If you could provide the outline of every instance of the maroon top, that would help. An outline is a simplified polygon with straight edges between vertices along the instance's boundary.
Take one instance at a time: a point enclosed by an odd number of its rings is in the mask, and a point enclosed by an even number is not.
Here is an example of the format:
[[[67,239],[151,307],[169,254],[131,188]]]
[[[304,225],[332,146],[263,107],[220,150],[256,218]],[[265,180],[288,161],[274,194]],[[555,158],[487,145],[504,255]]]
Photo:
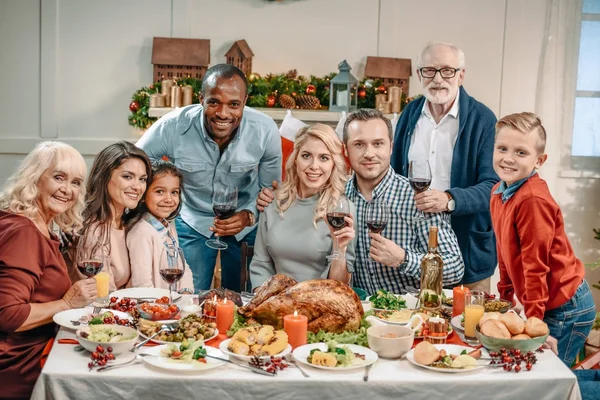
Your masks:
[[[45,303],[61,299],[70,287],[70,282],[64,260],[59,250],[59,242],[45,237],[37,228],[32,221],[25,217],[0,211],[0,380],[2,384],[0,397],[7,399],[29,398],[36,380],[41,372],[40,359],[43,349],[50,338],[54,337],[56,329],[54,322],[27,331],[15,332],[29,317],[31,303]]]

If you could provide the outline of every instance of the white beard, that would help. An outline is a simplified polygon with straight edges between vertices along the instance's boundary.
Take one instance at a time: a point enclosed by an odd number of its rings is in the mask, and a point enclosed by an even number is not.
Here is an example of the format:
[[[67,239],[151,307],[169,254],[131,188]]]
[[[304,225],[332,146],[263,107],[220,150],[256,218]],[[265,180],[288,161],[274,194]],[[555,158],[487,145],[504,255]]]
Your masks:
[[[433,86],[431,82],[425,89],[425,96],[428,101],[433,104],[445,104],[453,101],[456,97],[458,91],[458,87],[453,85],[444,86],[447,90],[447,94],[445,95],[440,91],[435,91],[432,93],[428,87]]]

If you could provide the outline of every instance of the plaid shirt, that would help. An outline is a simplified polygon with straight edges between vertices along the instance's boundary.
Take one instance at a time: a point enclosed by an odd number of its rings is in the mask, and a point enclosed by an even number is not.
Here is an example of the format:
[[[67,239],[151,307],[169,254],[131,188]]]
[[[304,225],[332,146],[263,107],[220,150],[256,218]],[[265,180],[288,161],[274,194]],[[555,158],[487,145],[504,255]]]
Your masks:
[[[384,199],[389,206],[390,216],[387,226],[381,234],[407,251],[405,262],[397,268],[384,266],[369,259],[370,243],[369,230],[366,224],[365,215],[367,202],[356,186],[354,177],[346,184],[346,195],[356,206],[355,226],[357,238],[354,284],[372,294],[381,288],[393,293],[403,293],[412,288],[420,289],[421,260],[428,250],[429,226],[438,226],[438,251],[444,261],[443,276],[443,285],[447,287],[455,285],[462,279],[464,272],[464,265],[457,239],[451,227],[448,213],[426,213],[427,220],[419,220],[413,191],[407,178],[398,174],[390,167],[386,175],[373,191],[372,199]]]

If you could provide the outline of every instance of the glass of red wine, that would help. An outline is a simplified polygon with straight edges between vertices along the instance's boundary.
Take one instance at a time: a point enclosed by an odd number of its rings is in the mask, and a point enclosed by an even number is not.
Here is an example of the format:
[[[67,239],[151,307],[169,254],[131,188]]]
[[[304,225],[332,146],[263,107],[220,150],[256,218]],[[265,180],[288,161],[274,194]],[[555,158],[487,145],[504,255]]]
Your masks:
[[[369,230],[374,233],[381,233],[386,227],[388,223],[389,217],[389,208],[387,202],[381,199],[373,199],[367,203],[365,214],[365,218],[366,224]],[[375,262],[370,257],[370,262],[373,263]]]
[[[108,246],[104,245],[100,243],[96,243],[90,247],[81,244],[77,247],[76,254],[76,267],[81,274],[88,278],[92,278],[99,274],[105,266],[109,269],[110,260]],[[108,290],[106,289],[105,291],[97,293],[104,293],[93,303],[103,305],[108,303]],[[97,280],[97,288],[98,286],[98,278]]]
[[[341,195],[338,199],[332,202],[328,205],[326,217],[329,225],[335,232],[343,228],[347,225],[345,217],[350,215],[350,203],[347,197]],[[333,238],[333,242],[334,244],[332,253],[326,257],[329,260],[336,260],[341,258],[339,251],[337,238]]]
[[[177,284],[183,276],[185,271],[185,260],[182,249],[172,244],[165,244],[161,256],[160,274],[162,278],[169,286],[170,305],[172,302],[172,292],[177,289]]]
[[[223,186],[214,191],[212,203],[213,205],[213,211],[218,219],[227,219],[233,216],[236,212],[238,200],[238,194],[237,187],[233,186],[234,187]],[[227,244],[221,241],[219,235],[214,239],[210,239],[205,242],[207,246],[213,249],[220,250],[224,250],[228,248]]]
[[[409,167],[408,175],[409,183],[416,194],[426,191],[429,187],[432,179],[430,166],[428,160],[416,160],[410,162]],[[426,219],[425,215],[422,210],[417,210],[419,215],[417,219],[419,220]]]

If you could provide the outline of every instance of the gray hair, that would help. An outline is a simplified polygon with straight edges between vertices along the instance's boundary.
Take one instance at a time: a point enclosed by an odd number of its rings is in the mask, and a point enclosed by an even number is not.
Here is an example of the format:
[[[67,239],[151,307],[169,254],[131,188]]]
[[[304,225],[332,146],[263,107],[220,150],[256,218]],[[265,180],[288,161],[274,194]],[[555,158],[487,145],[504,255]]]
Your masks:
[[[433,48],[442,46],[450,48],[455,54],[458,60],[458,68],[462,69],[466,68],[465,57],[464,52],[457,46],[453,44],[444,42],[431,42],[422,50],[419,56],[417,64],[419,68],[423,67],[423,60],[427,54],[429,54]]]
[[[348,126],[354,121],[359,121],[382,120],[386,124],[388,131],[389,137],[391,142],[393,142],[393,134],[392,125],[390,119],[384,116],[382,112],[376,109],[371,109],[363,108],[355,111],[348,116],[344,124],[343,131],[343,143],[347,145],[348,139]]]

